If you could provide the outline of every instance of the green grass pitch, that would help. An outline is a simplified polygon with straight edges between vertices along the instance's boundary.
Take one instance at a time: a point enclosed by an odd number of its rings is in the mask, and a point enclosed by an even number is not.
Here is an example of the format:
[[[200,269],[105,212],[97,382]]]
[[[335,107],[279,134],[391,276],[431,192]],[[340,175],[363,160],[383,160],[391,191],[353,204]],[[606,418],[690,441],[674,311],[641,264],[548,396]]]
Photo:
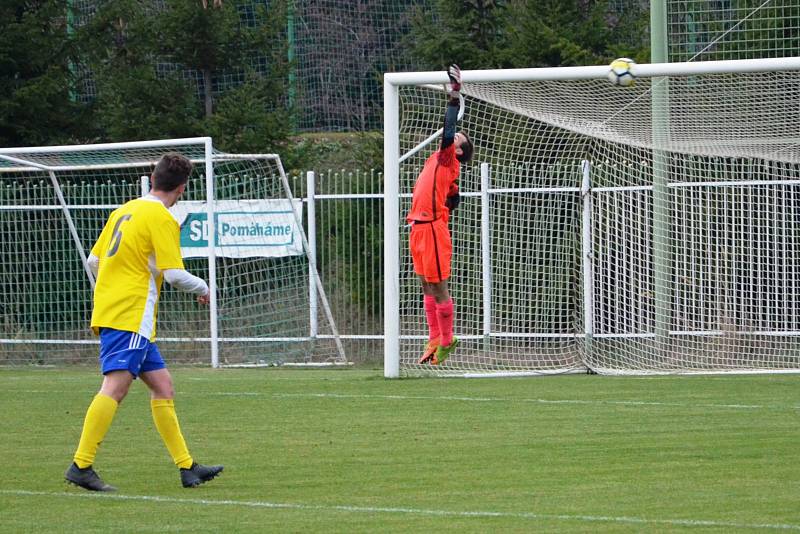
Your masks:
[[[178,414],[192,455],[202,463],[225,463],[223,476],[197,489],[184,489],[152,422],[146,388],[135,382],[101,448],[95,466],[103,478],[120,489],[119,493],[98,495],[67,485],[62,478],[78,440],[85,410],[101,381],[95,369],[0,370],[0,453],[4,472],[0,480],[0,532],[667,532],[687,530],[709,532],[800,530],[800,375],[657,377],[605,377],[580,375],[509,379],[425,379],[385,380],[379,370],[330,371],[173,369]]]

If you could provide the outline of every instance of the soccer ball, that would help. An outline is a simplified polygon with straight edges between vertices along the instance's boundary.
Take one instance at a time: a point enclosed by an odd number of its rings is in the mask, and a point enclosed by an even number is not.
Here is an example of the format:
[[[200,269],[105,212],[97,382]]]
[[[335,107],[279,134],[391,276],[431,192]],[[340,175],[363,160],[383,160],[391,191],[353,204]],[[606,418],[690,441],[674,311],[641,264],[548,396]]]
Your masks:
[[[635,76],[633,73],[633,69],[636,64],[634,61],[628,58],[619,58],[610,63],[610,69],[607,75],[610,82],[615,85],[627,87],[633,85],[635,81]]]

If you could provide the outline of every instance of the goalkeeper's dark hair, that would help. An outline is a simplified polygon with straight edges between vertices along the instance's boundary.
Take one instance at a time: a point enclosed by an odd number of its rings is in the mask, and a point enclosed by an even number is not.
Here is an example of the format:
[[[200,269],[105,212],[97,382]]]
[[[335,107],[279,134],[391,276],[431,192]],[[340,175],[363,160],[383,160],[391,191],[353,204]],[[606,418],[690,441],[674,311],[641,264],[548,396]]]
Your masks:
[[[181,185],[187,183],[193,167],[191,161],[184,156],[176,152],[171,152],[163,155],[156,165],[153,174],[153,189],[161,191],[171,192]]]
[[[472,142],[468,135],[462,131],[458,133],[460,133],[465,137],[465,141],[458,147],[462,150],[462,154],[456,156],[457,160],[461,163],[465,163],[469,162],[472,158],[474,150],[474,147]]]

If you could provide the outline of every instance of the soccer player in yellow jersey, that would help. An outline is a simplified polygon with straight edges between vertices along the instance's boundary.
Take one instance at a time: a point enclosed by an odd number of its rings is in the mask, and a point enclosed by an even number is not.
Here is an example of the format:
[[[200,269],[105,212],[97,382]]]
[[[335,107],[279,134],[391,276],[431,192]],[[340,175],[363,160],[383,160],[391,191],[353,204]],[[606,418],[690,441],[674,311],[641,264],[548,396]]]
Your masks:
[[[125,397],[134,379],[140,377],[150,390],[152,416],[156,427],[180,472],[183,487],[195,487],[214,478],[223,470],[223,466],[206,466],[196,463],[189,453],[180,429],[174,406],[174,391],[171,376],[154,341],[159,294],[163,279],[173,286],[196,295],[199,303],[206,304],[210,301],[207,283],[184,270],[179,243],[179,226],[167,209],[176,203],[185,190],[193,166],[188,159],[178,153],[167,153],[159,160],[151,176],[151,194],[128,202],[112,212],[91,252],[88,262],[96,277],[91,327],[100,337],[100,367],[104,376],[99,393],[94,397],[87,411],[79,444],[72,463],[64,475],[67,481],[91,491],[115,491],[114,487],[104,483],[92,468],[98,448],[111,424],[119,404]]]

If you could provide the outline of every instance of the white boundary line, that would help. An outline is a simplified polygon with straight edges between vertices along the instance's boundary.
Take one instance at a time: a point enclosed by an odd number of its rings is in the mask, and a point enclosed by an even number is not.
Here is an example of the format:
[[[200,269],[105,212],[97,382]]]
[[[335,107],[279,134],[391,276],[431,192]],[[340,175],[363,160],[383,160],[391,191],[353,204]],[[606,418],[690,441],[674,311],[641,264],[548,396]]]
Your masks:
[[[370,399],[424,401],[492,402],[506,403],[530,403],[552,405],[611,405],[660,407],[742,409],[753,410],[760,409],[777,409],[800,410],[800,405],[760,405],[738,404],[696,404],[646,401],[558,399],[481,397],[443,396],[376,395],[359,394],[313,393],[268,393],[264,394],[256,392],[211,392],[203,394],[225,396],[269,396],[275,398],[296,398],[300,397],[368,400]]]
[[[59,497],[151,502],[208,506],[224,506],[311,511],[360,513],[373,514],[377,513],[469,518],[503,518],[554,521],[569,521],[613,523],[644,525],[660,525],[698,527],[731,528],[742,529],[800,530],[800,525],[790,524],[741,523],[691,519],[653,519],[625,516],[608,516],[534,513],[530,512],[504,512],[473,510],[462,511],[401,507],[379,507],[344,505],[326,505],[295,503],[279,503],[264,501],[219,500],[165,497],[160,496],[53,492],[19,490],[0,490],[0,494],[18,496],[41,497]]]
[[[632,400],[598,400],[488,397],[401,395],[342,394],[336,393],[268,393],[248,391],[236,392],[221,392],[206,391],[202,392],[182,392],[180,396],[191,397],[199,396],[208,397],[218,396],[227,397],[261,397],[277,399],[305,398],[312,399],[363,400],[435,401],[473,402],[482,403],[501,403],[505,404],[522,403],[550,405],[622,406],[639,407],[668,407],[692,409],[697,408],[731,410],[777,410],[800,411],[800,404],[796,405],[733,404],[714,404],[710,403],[696,404],[673,402],[644,401]],[[45,390],[37,389],[27,389],[25,390],[10,390],[15,394],[72,393],[72,390],[57,391],[52,389]]]

